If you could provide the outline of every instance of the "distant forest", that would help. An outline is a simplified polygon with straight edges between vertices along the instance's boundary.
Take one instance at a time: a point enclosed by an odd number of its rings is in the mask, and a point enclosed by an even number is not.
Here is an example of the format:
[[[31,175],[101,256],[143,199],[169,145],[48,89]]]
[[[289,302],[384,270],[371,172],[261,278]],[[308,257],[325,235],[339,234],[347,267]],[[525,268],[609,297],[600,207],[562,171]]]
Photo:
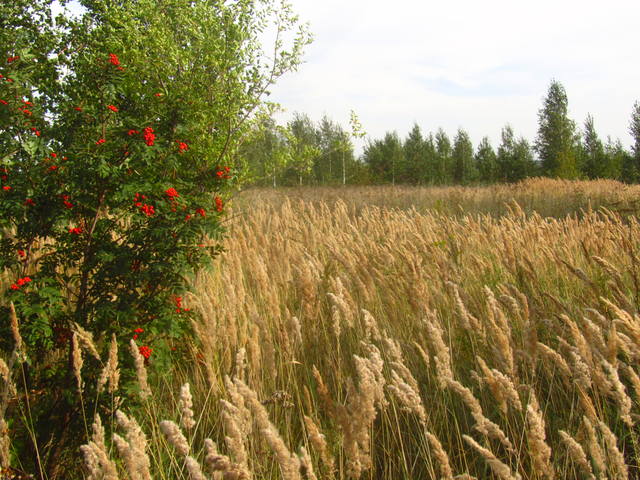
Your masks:
[[[278,125],[269,114],[257,120],[239,151],[239,158],[253,185],[286,185],[391,184],[434,185],[464,185],[519,181],[528,177],[543,176],[570,179],[608,178],[630,183],[640,182],[640,101],[633,105],[629,127],[633,142],[631,150],[626,150],[619,139],[603,141],[596,131],[593,117],[588,115],[581,128],[568,116],[568,100],[564,86],[553,80],[538,114],[538,133],[533,143],[515,133],[508,123],[502,130],[500,144],[495,149],[486,136],[474,147],[467,132],[460,127],[452,140],[442,129],[424,134],[416,123],[404,140],[395,132],[387,132],[383,138],[368,140],[360,158],[354,156],[353,140],[364,135],[356,115],[352,112],[349,130],[326,117],[315,123],[305,114],[297,112],[287,125]]]

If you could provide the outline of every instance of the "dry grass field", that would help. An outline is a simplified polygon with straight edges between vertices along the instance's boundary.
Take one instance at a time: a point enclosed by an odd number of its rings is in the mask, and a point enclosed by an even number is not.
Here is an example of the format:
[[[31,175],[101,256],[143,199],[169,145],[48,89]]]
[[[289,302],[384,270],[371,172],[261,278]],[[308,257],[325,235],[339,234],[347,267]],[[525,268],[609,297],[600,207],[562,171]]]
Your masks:
[[[92,443],[82,449],[92,478],[171,479],[350,479],[623,479],[639,477],[640,366],[640,224],[634,214],[640,189],[613,182],[572,182],[532,180],[522,184],[481,188],[342,188],[247,191],[235,200],[225,252],[214,270],[199,275],[196,294],[184,301],[205,316],[192,343],[193,363],[179,367],[172,375],[159,375],[147,366],[151,393],[140,410],[101,420],[120,435],[113,440],[95,423]]]

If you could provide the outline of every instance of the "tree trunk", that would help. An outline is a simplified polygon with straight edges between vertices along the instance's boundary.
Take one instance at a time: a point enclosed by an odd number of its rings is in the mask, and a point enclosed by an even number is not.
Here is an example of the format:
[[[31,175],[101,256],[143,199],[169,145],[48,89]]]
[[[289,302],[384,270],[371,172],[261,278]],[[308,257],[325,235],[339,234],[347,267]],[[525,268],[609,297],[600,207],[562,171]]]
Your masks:
[[[395,186],[395,159],[393,159],[392,162],[392,186]]]

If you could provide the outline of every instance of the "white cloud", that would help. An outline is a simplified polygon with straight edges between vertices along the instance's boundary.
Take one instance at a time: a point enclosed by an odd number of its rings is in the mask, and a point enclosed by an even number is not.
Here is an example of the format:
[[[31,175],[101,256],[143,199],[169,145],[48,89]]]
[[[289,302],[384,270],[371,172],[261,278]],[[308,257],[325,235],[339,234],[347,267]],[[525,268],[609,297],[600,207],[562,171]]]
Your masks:
[[[404,137],[415,120],[425,131],[434,131],[441,125],[452,137],[459,126],[466,128],[475,144],[486,134],[497,146],[501,128],[509,122],[517,133],[533,141],[537,128],[537,113],[552,77],[559,80],[567,90],[571,117],[581,126],[588,112],[593,115],[601,137],[620,137],[625,145],[631,144],[628,127],[633,102],[640,99],[640,64],[636,63],[640,36],[636,24],[640,14],[640,1],[612,0],[606,4],[590,0],[540,0],[536,2],[497,0],[454,0],[447,2],[399,0],[392,4],[378,0],[291,0],[301,19],[310,21],[315,40],[308,50],[299,72],[285,76],[273,90],[272,99],[282,104],[288,111],[283,120],[295,111],[305,112],[317,121],[324,113],[346,126],[350,109],[355,109],[370,137],[379,137],[389,130],[396,130]]]

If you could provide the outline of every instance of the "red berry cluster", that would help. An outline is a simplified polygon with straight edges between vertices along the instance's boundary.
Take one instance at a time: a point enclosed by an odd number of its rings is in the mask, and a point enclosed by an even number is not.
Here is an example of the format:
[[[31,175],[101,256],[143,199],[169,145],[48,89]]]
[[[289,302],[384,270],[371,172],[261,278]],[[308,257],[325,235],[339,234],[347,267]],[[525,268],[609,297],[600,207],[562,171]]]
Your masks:
[[[74,228],[69,228],[68,231],[70,234],[79,235],[83,232],[83,231],[82,227],[72,227]]]
[[[74,205],[70,202],[69,203],[70,196],[65,194],[64,193],[61,197],[66,208],[69,209],[73,208]]]
[[[173,186],[165,191],[165,193],[167,196],[171,205],[171,211],[174,212],[176,211],[176,198],[180,196],[179,194]]]
[[[140,346],[139,349],[139,353],[147,360],[149,359],[152,353],[153,349],[147,346]]]
[[[137,340],[139,334],[143,333],[144,331],[145,330],[141,328],[137,328],[134,330],[134,334],[132,338],[135,340]]]
[[[187,143],[179,141],[177,141],[180,154],[181,153],[183,153],[188,150],[189,147],[188,147]]]
[[[30,277],[26,276],[28,277],[24,277],[17,280],[17,283],[12,284],[10,287],[13,290],[18,290],[23,286],[28,283],[32,281]]]
[[[179,194],[173,186],[165,191],[165,193],[172,201],[176,199],[175,198],[180,196]]]
[[[174,300],[176,307],[175,311],[177,312],[175,313],[189,312],[191,308],[183,308],[182,305],[182,297],[178,296],[176,296]]]
[[[1,176],[0,174],[0,179],[4,182],[7,180],[9,171],[8,170],[6,167],[2,167],[0,170],[0,171],[2,174]],[[13,188],[7,185],[5,185],[1,188],[5,191],[9,191]]]
[[[218,178],[221,178],[226,179],[230,178],[229,171],[230,173],[231,168],[227,166],[226,165],[223,169],[216,171],[216,174]]]
[[[51,159],[47,158],[45,158],[45,162],[47,162],[49,161],[57,158],[57,154],[53,152],[50,155]],[[54,171],[58,169],[60,167],[55,164],[48,167],[49,172],[50,171]],[[66,157],[65,158],[66,160]]]
[[[117,67],[118,70],[123,71],[124,69],[121,65],[120,67],[120,62],[118,57],[116,54],[110,53],[109,56],[109,63],[110,63]]]
[[[143,213],[147,216],[151,216],[155,214],[155,210],[154,206],[144,203],[140,200],[145,200],[147,197],[138,193],[136,193],[134,197],[134,205],[140,209],[142,213]]]
[[[145,127],[143,131],[144,139],[147,146],[153,146],[156,138],[156,136],[154,133],[154,129],[151,127]]]
[[[223,211],[223,200],[218,196],[216,196],[215,199],[216,211],[221,212]]]
[[[118,107],[117,107],[113,105],[107,105],[107,107],[105,107],[114,112],[118,112],[119,111]]]
[[[141,208],[142,204],[140,201],[140,200],[144,200],[147,198],[146,195],[143,195],[139,193],[136,193],[134,197],[134,205]]]
[[[155,214],[155,211],[154,206],[145,204],[140,207],[140,208],[143,213],[147,216],[151,216]]]
[[[21,57],[19,56],[11,56],[7,58],[7,63],[9,64],[19,59]]]

